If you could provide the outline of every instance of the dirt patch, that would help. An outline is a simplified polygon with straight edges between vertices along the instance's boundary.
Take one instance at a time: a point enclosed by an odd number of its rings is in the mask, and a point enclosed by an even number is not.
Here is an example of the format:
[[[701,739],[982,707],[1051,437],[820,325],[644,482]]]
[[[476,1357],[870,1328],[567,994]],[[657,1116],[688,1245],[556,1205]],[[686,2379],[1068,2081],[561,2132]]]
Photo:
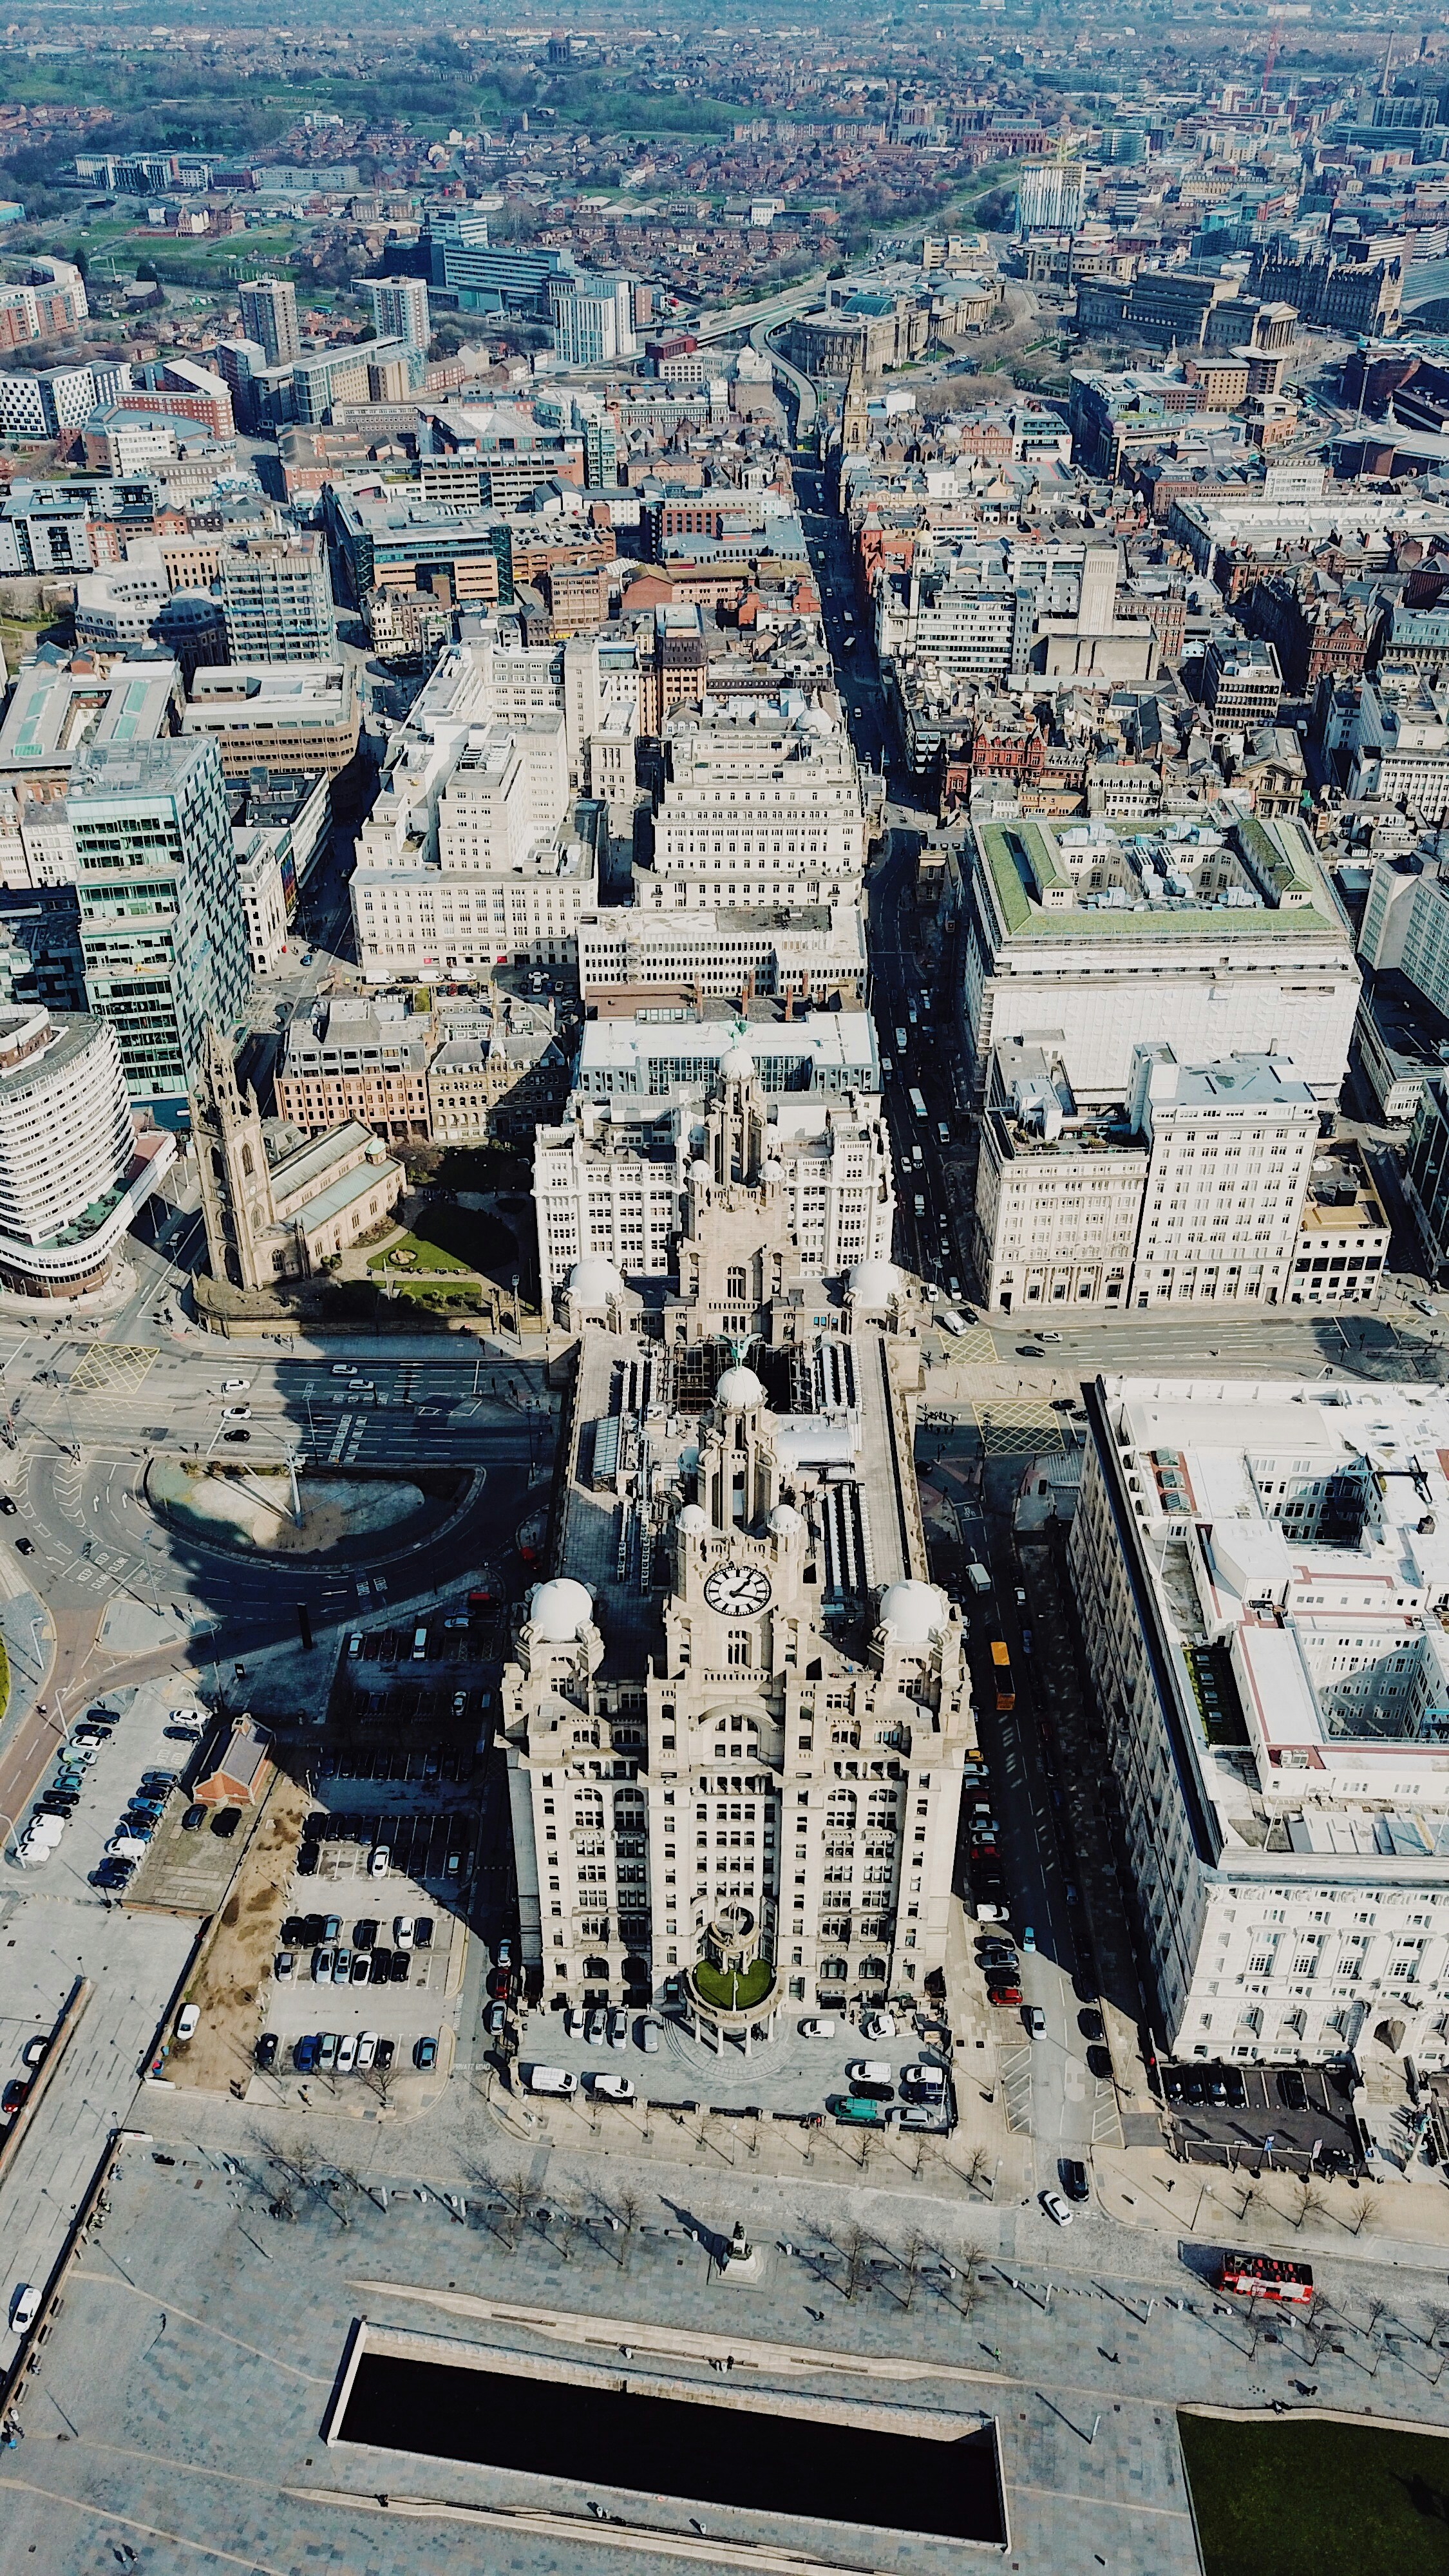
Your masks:
[[[252,2072],[253,2054],[271,1988],[271,1967],[309,1796],[300,1785],[279,1772],[259,1822],[245,1850],[213,1940],[187,1986],[184,2000],[200,2007],[200,2024],[192,2042],[172,2051],[166,2072],[177,2086],[219,2092],[244,2088]]]

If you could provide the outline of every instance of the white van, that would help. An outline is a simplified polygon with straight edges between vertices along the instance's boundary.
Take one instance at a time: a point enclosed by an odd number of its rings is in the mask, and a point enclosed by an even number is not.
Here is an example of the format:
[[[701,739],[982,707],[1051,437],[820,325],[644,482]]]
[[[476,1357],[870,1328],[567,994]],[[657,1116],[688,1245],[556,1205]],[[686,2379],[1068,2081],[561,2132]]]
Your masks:
[[[532,2092],[563,2096],[571,2095],[577,2090],[578,2078],[574,2073],[550,2065],[536,2065],[527,2074],[528,2087]]]
[[[954,1335],[963,1335],[967,1329],[965,1322],[955,1310],[944,1306],[939,1319],[944,1328]]]
[[[415,1632],[411,1660],[425,1660],[427,1651],[427,1626],[420,1626]]]

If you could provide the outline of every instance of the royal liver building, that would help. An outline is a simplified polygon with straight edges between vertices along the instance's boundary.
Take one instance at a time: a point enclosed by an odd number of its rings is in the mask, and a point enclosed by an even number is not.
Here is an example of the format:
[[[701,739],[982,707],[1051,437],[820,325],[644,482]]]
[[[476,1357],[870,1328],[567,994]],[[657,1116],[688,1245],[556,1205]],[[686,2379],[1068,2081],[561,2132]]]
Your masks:
[[[504,1677],[504,1710],[525,1964],[541,1975],[544,2002],[649,2002],[704,1961],[742,1968],[763,2009],[918,1995],[945,1952],[962,1762],[975,1740],[960,1611],[930,1582],[912,1463],[912,1417],[922,1310],[913,1287],[888,1261],[868,1260],[834,1280],[809,1270],[771,1143],[772,1106],[743,1047],[724,1056],[681,1210],[677,1270],[631,1289],[607,1261],[579,1261],[559,1304],[578,1341],[550,1534],[551,1576],[532,1592]]]

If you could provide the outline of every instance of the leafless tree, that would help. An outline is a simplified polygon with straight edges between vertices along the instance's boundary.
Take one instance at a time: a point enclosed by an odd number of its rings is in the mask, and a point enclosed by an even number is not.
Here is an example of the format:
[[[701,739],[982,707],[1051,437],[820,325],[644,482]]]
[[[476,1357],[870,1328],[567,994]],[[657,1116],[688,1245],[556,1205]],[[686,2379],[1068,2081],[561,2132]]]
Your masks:
[[[907,2236],[901,2258],[904,2281],[901,2306],[908,2312],[913,2307],[923,2255],[929,2250],[927,2241],[919,2232],[912,2230]]]
[[[507,2211],[507,2229],[505,2241],[511,2250],[516,2246],[518,2235],[527,2218],[533,2202],[533,2195],[527,2171],[519,2168],[502,2180],[501,2187]]]
[[[846,2277],[843,2294],[848,2303],[854,2302],[864,2274],[866,2251],[869,2240],[865,2230],[857,2224],[851,2224],[839,2240],[839,2249],[846,2261]]]
[[[1357,2238],[1367,2228],[1371,2231],[1378,2223],[1379,2212],[1377,2203],[1372,2193],[1367,2190],[1362,2190],[1360,2200],[1360,2205],[1353,2232]]]
[[[984,2179],[991,2169],[991,2155],[984,2143],[979,2142],[972,2148],[966,2169],[966,2177],[969,2187],[980,2191]]]
[[[638,2226],[643,2204],[637,2194],[626,2188],[616,2195],[614,2215],[619,2222],[619,2266],[622,2271],[628,2269],[632,2250],[632,2237]]]
[[[1449,2307],[1436,2303],[1426,2305],[1425,2313],[1429,2321],[1429,2333],[1427,2339],[1430,2349],[1437,2351],[1449,2332]],[[1449,2360],[1449,2355],[1443,2355],[1440,2362],[1440,2376],[1443,2369],[1445,2360]]]
[[[1295,2226],[1300,2230],[1309,2216],[1321,2210],[1325,2205],[1324,2195],[1312,2175],[1304,2175],[1295,2182]]]

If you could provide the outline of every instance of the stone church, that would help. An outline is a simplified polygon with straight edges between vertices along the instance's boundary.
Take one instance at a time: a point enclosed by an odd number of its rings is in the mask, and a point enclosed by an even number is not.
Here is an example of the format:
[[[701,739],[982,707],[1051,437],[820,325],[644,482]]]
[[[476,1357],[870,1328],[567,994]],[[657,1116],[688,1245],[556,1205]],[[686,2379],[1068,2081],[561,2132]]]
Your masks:
[[[253,1087],[241,1090],[231,1049],[215,1029],[208,1030],[200,1076],[189,1103],[212,1279],[246,1291],[262,1291],[281,1282],[311,1276],[385,1220],[404,1192],[405,1173],[370,1129],[352,1120],[301,1144],[279,1121],[263,1122]]]

